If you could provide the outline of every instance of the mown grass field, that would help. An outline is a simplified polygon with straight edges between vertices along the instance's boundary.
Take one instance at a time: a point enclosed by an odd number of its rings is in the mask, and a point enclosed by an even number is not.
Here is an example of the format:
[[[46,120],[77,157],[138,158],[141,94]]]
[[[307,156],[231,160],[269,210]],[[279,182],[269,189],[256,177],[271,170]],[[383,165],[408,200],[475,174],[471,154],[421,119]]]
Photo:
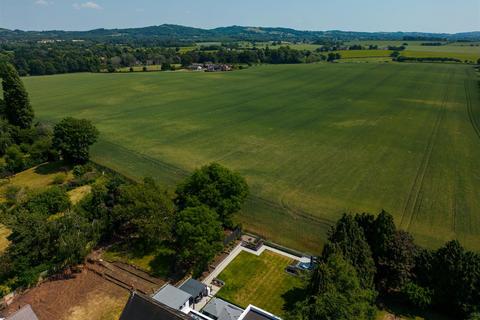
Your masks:
[[[421,43],[428,42],[437,42],[435,41],[353,41],[346,43],[350,45],[359,44],[365,46],[374,45],[378,45],[379,49],[389,46],[400,46],[407,42],[406,50],[400,54],[409,57],[442,57],[453,58],[475,62],[480,58],[480,46],[476,43],[450,43],[440,46],[425,46]],[[366,51],[384,51],[382,50],[363,50]]]
[[[301,291],[302,283],[300,278],[290,275],[285,272],[285,268],[293,262],[290,259],[268,251],[265,251],[262,255],[258,256],[245,252],[241,252],[218,277],[225,282],[225,286],[218,292],[217,296],[222,299],[229,301],[241,307],[246,308],[249,304],[253,304],[267,311],[283,317],[285,310],[290,310],[286,306],[291,306],[302,298],[297,295]]]
[[[131,177],[152,176],[170,187],[197,167],[216,160],[247,177],[252,195],[238,219],[248,230],[290,247],[314,253],[319,252],[329,226],[344,212],[379,212],[382,208],[392,213],[399,226],[412,232],[421,245],[436,247],[453,238],[458,238],[469,248],[480,250],[480,129],[480,105],[477,74],[471,66],[450,64],[343,63],[333,64],[262,66],[230,73],[188,73],[78,74],[25,78],[25,82],[38,118],[55,122],[67,115],[91,119],[101,131],[100,141],[93,149],[93,159]]]

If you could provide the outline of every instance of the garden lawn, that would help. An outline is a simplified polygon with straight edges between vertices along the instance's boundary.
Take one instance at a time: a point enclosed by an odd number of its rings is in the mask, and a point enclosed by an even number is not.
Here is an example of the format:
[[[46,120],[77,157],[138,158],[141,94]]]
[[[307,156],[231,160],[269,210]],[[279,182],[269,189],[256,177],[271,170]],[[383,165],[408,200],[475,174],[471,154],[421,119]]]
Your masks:
[[[65,182],[73,179],[73,175],[69,167],[59,161],[54,163],[47,163],[29,169],[16,174],[8,179],[4,179],[2,184],[0,186],[0,201],[5,200],[5,193],[9,186],[14,186],[22,189],[35,191],[36,190],[40,190],[46,187],[53,186],[56,177],[60,175],[64,177]]]
[[[292,260],[283,256],[267,251],[265,251],[260,257],[246,252],[241,252],[218,277],[225,282],[225,286],[221,289],[217,295],[220,298],[226,300],[244,308],[250,304],[254,305],[279,316],[284,316],[286,305],[291,307],[295,300],[301,298],[298,294],[302,283],[300,278],[290,275],[285,272],[285,268],[293,262]]]

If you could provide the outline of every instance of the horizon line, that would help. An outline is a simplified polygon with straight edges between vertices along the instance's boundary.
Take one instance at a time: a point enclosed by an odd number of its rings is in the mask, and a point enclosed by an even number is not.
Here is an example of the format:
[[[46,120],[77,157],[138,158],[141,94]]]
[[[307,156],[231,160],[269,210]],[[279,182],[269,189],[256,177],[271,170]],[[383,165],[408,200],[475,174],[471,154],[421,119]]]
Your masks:
[[[428,34],[449,35],[453,35],[467,33],[473,33],[480,32],[480,30],[464,31],[451,33],[447,32],[414,31],[403,31],[399,30],[395,31],[359,31],[353,30],[331,29],[318,30],[308,29],[297,29],[292,27],[276,26],[264,26],[232,25],[220,26],[209,28],[203,27],[199,27],[170,23],[162,23],[164,24],[142,26],[120,27],[100,27],[78,30],[56,29],[31,30],[19,29],[13,29],[1,27],[0,28],[1,29],[12,31],[33,32],[51,32],[55,31],[72,32],[88,32],[98,30],[117,30],[140,29],[152,27],[171,26],[176,26],[211,31],[223,28],[240,27],[247,28],[280,29],[286,29],[303,32],[331,32],[335,31],[340,32],[365,33],[413,33]]]

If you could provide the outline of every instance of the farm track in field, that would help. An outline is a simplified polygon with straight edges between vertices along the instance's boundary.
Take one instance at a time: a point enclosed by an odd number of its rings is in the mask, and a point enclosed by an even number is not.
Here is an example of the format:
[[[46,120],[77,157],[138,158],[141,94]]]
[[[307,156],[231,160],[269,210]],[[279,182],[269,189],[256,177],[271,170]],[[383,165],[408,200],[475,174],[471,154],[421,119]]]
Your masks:
[[[249,196],[254,202],[261,202],[266,205],[274,209],[278,209],[282,210],[286,213],[294,217],[302,218],[323,225],[330,226],[334,224],[334,221],[329,219],[314,216],[310,214],[305,211],[298,209],[293,209],[283,204],[277,204],[276,202],[254,195]],[[110,144],[116,148],[120,148],[124,152],[132,154],[154,164],[165,168],[179,177],[184,178],[188,176],[189,172],[181,168],[152,157],[146,155],[136,151],[126,148],[123,146],[113,142],[103,139],[102,138],[103,143]]]
[[[470,87],[468,81],[469,80],[465,80],[465,92],[467,105],[467,109],[469,120],[477,136],[480,138],[480,125],[475,117],[472,101],[471,94],[469,87]]]
[[[424,154],[408,196],[403,213],[401,221],[401,226],[405,226],[405,230],[410,230],[412,224],[420,209],[423,195],[423,187],[425,176],[431,161],[432,154],[437,138],[440,126],[445,116],[449,95],[449,88],[453,77],[453,73],[448,80],[448,85],[443,98],[441,108],[436,119],[427,144]]]

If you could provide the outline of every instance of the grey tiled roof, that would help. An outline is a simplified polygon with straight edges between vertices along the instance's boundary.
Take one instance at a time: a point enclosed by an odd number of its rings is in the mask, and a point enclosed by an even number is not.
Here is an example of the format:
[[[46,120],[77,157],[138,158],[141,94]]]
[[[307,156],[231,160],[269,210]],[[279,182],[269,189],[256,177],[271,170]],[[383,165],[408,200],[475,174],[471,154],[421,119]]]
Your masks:
[[[191,295],[171,285],[167,284],[167,285],[160,289],[152,298],[168,306],[177,310],[181,309],[185,302],[191,299],[192,297]]]
[[[169,307],[143,294],[133,292],[130,297],[120,317],[120,320],[188,320],[192,320],[192,318],[178,310]]]
[[[36,315],[30,305],[26,305],[23,307],[18,311],[14,314],[6,318],[6,320],[38,320],[37,316]]]
[[[216,318],[219,320],[237,320],[244,310],[221,299],[214,298],[204,307],[203,312]]]
[[[206,285],[195,279],[191,278],[181,285],[179,288],[180,289],[188,293],[195,298],[201,295],[206,289]]]

